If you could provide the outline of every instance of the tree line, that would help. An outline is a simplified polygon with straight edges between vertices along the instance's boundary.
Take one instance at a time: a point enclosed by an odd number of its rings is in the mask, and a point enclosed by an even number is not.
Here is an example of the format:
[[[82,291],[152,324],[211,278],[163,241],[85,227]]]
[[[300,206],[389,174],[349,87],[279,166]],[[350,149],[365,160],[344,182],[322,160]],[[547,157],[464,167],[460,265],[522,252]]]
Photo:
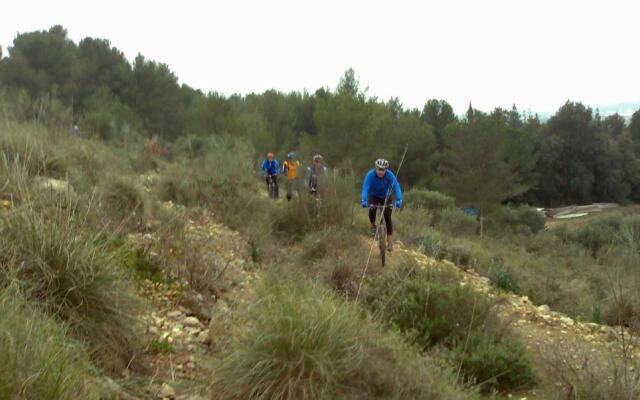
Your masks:
[[[457,116],[446,100],[430,99],[421,110],[405,108],[396,97],[385,101],[369,95],[360,86],[354,70],[347,70],[335,89],[321,88],[312,93],[269,91],[259,94],[225,96],[215,92],[204,93],[178,81],[177,77],[166,64],[147,59],[140,53],[132,63],[106,39],[86,38],[75,44],[62,26],[55,26],[47,30],[18,34],[5,55],[0,48],[0,86],[9,97],[36,101],[43,96],[53,97],[69,110],[73,119],[84,130],[105,140],[120,141],[125,134],[173,141],[186,135],[198,137],[226,134],[249,140],[261,154],[272,151],[281,156],[292,150],[307,155],[320,152],[330,165],[345,166],[363,172],[379,157],[388,158],[396,170],[405,154],[399,177],[407,186],[437,189],[454,196],[460,205],[484,208],[509,201],[551,206],[598,201],[640,201],[640,110],[636,111],[629,122],[617,114],[605,117],[581,103],[568,101],[546,122],[534,115],[519,112],[515,105],[509,110],[498,108],[489,113],[470,108],[464,116]]]

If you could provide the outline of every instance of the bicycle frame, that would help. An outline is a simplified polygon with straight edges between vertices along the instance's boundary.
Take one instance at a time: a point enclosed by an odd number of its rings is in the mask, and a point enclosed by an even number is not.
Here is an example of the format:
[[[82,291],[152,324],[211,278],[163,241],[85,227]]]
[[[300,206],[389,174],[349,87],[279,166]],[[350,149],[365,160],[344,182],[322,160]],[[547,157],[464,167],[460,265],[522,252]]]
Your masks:
[[[267,176],[268,182],[268,192],[269,198],[274,199],[278,198],[277,197],[277,187],[274,179],[275,175],[269,175]]]

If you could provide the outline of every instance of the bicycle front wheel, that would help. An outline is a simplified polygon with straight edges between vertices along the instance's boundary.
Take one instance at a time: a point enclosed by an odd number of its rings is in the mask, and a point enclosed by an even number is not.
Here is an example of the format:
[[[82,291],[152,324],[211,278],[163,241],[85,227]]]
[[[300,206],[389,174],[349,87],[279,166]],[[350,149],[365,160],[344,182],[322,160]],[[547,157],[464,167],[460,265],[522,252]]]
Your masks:
[[[385,265],[386,257],[386,227],[381,222],[378,226],[377,231],[378,229],[377,235],[380,258],[382,267],[386,266]]]

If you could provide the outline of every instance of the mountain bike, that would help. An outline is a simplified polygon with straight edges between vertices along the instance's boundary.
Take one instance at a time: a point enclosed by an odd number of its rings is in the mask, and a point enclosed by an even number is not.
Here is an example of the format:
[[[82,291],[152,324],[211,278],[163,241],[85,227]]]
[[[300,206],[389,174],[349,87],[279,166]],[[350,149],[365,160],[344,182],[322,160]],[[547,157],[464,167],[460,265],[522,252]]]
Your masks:
[[[376,220],[375,239],[377,240],[380,256],[381,264],[383,268],[386,262],[387,242],[387,237],[386,222],[384,216],[384,209],[387,208],[393,209],[393,205],[391,203],[386,205],[370,205],[369,208],[376,209]]]
[[[268,192],[269,198],[274,199],[278,199],[278,188],[277,181],[273,178],[275,178],[275,175],[268,175],[267,179],[268,181]]]

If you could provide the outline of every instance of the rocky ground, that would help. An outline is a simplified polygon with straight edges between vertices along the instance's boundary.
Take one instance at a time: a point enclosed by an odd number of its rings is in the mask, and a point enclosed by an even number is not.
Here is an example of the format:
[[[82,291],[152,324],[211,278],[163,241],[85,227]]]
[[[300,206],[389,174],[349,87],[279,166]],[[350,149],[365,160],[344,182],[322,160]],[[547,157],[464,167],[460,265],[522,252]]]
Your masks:
[[[201,382],[207,382],[211,372],[207,354],[211,353],[217,336],[211,335],[209,328],[212,317],[217,328],[238,302],[242,302],[249,294],[251,283],[257,275],[249,259],[246,243],[239,234],[216,222],[211,214],[203,212],[193,218],[188,217],[183,240],[178,243],[167,243],[159,234],[149,233],[131,235],[131,239],[140,247],[149,249],[149,257],[162,265],[163,271],[172,277],[172,283],[144,280],[139,285],[140,294],[151,305],[142,317],[148,348],[143,360],[149,371],[142,376],[122,376],[130,382],[144,380],[143,388],[129,392],[124,389],[119,397],[131,399],[173,399],[196,400],[208,398],[200,394],[207,391]],[[178,249],[176,245],[183,245],[187,248]],[[164,204],[168,209],[174,205]]]

